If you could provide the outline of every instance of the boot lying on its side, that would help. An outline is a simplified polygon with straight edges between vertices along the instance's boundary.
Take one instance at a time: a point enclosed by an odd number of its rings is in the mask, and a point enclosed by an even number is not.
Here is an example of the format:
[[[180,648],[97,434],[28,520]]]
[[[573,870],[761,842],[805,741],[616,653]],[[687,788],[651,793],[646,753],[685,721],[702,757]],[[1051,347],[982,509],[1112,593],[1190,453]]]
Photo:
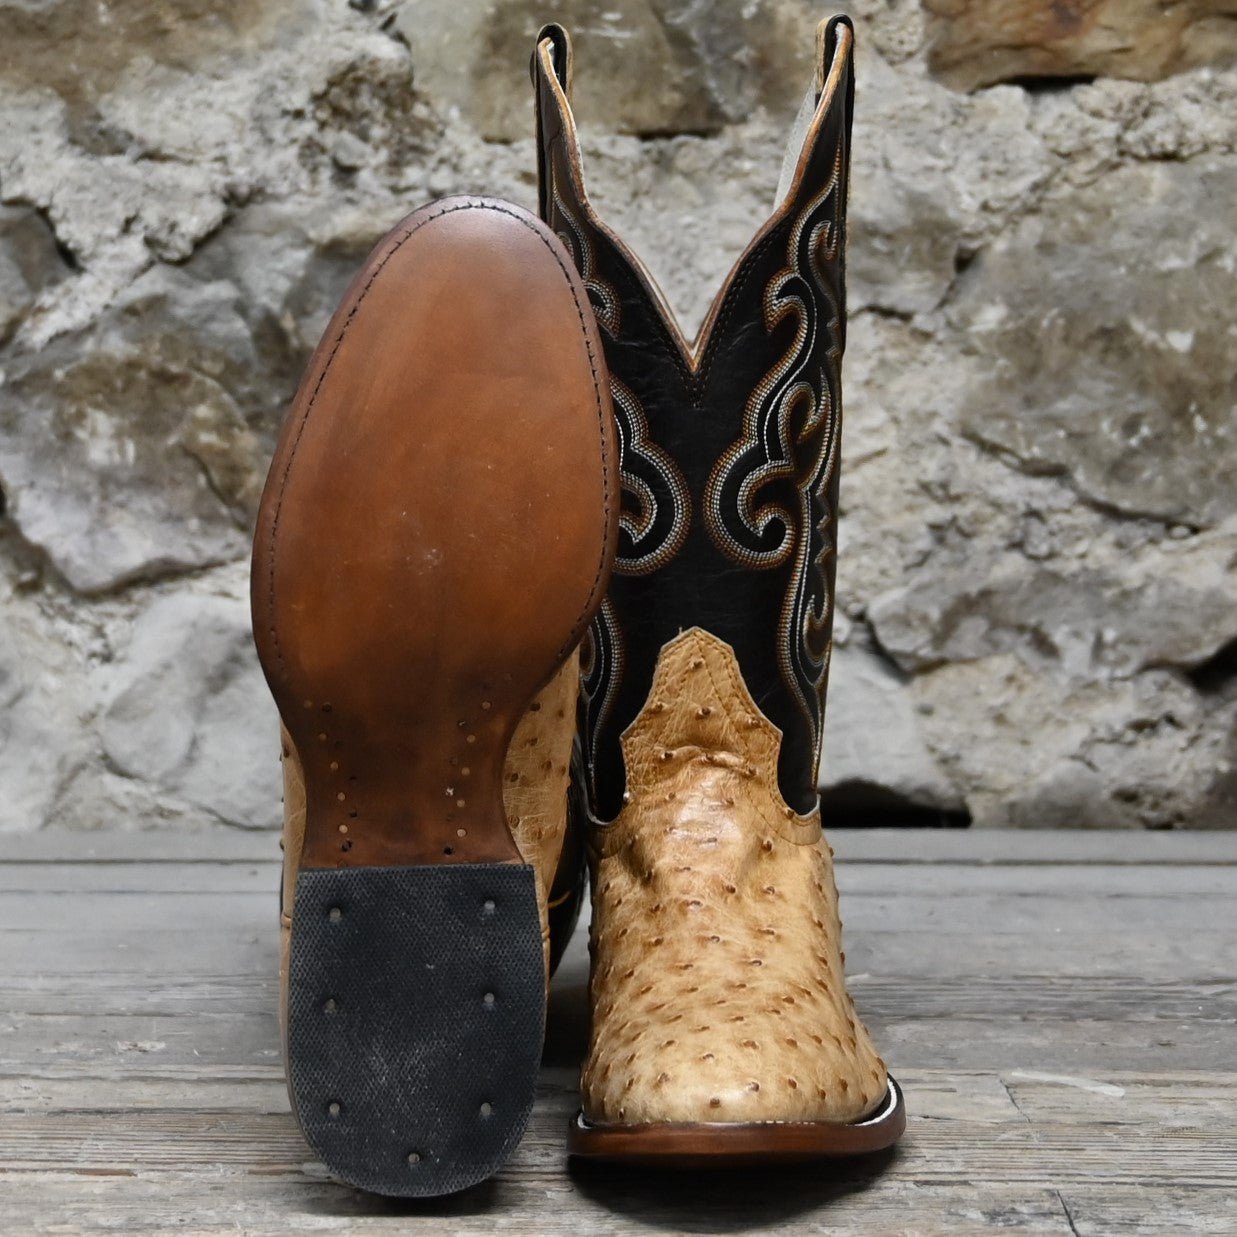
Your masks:
[[[581,1084],[583,1108],[568,1142],[575,1155],[683,1163],[844,1155],[887,1147],[904,1129],[903,1103],[846,991],[831,852],[822,839],[816,784],[833,610],[845,308],[843,268],[852,89],[850,22],[842,17],[820,27],[816,71],[778,205],[728,276],[693,346],[684,338],[645,269],[599,218],[587,196],[569,102],[571,47],[560,27],[546,27],[536,47],[541,214],[573,253],[601,327],[619,433],[624,504],[614,576],[584,653],[585,727],[593,833],[592,1036]]]

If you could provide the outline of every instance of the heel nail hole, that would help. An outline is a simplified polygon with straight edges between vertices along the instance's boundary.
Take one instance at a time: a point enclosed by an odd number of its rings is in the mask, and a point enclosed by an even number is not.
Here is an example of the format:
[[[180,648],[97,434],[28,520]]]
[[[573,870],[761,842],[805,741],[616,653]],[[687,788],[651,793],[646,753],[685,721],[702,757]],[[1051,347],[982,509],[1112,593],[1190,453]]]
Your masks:
[[[337,923],[341,921],[344,914],[339,906],[329,908],[328,917],[330,922]]]
[[[443,855],[450,856],[454,854],[454,847],[450,846],[443,847]]]
[[[491,992],[485,993],[483,998],[484,1004],[488,1007],[494,1006],[496,999],[495,994]]]
[[[480,1114],[482,1118],[489,1118],[492,1114],[493,1110],[492,1105],[488,1102],[483,1102],[480,1107]]]
[[[331,1101],[327,1106],[327,1112],[330,1118],[335,1119],[341,1115],[342,1107],[338,1101]]]
[[[421,1153],[417,1151],[413,1151],[408,1153],[406,1158],[409,1165],[415,1167],[421,1163],[422,1159]]]
[[[334,998],[328,998],[324,1003],[322,1011],[328,1015],[332,1015],[336,1013],[338,1009],[338,1004]]]

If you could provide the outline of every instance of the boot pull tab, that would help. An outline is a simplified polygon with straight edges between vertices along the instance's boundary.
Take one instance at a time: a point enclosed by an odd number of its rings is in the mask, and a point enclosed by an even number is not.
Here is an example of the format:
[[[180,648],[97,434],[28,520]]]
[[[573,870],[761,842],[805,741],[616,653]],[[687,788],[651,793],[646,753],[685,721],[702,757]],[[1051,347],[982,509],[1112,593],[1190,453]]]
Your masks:
[[[853,48],[854,33],[852,20],[848,15],[842,14],[822,21],[818,26],[816,32],[816,57],[815,90],[818,103],[825,88],[840,39],[844,38],[848,55]],[[846,36],[841,34],[842,26],[847,30]]]
[[[537,58],[542,42],[548,39],[552,43],[551,62],[554,73],[565,94],[570,98],[572,71],[572,52],[570,36],[562,26],[556,23],[549,23],[542,27],[536,37],[533,53],[530,62],[530,76],[535,86],[537,79]]]
[[[570,105],[560,106],[553,100],[553,90],[549,77],[544,71],[544,59],[548,58],[554,81],[558,86],[565,101],[570,98],[572,71],[572,51],[570,37],[564,28],[555,22],[542,27],[536,38],[530,63],[530,74],[533,84],[538,170],[538,213],[543,220],[549,218],[551,184],[550,163],[550,146],[561,137],[565,126],[571,127]],[[548,57],[543,57],[546,41],[550,44]]]
[[[849,17],[841,15],[820,22],[816,29],[815,46],[815,71],[789,135],[774,201],[774,210],[779,209],[794,189],[802,165],[810,155],[809,147],[817,140],[819,133],[817,121],[822,100],[830,82],[841,41],[845,40],[843,47],[844,66],[846,70],[844,92],[846,145],[849,149],[849,133],[853,91],[853,75],[848,62],[853,51],[853,27]]]

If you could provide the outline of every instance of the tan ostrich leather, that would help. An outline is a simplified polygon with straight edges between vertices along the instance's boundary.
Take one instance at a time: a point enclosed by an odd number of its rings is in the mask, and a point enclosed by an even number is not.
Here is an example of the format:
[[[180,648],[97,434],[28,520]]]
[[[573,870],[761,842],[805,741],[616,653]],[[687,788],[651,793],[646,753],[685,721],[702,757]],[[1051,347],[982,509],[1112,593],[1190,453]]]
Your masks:
[[[529,706],[516,729],[504,764],[504,805],[512,834],[523,859],[535,869],[543,941],[549,957],[548,896],[555,877],[566,834],[569,771],[576,726],[576,700],[579,682],[579,653],[573,653]],[[292,910],[305,830],[306,794],[300,759],[286,730],[281,727],[282,759],[284,782],[283,877],[281,957],[281,982],[286,981]]]
[[[523,859],[535,869],[538,904],[547,961],[549,957],[548,899],[563,849],[567,826],[567,807],[571,757],[576,729],[576,704],[579,686],[579,656],[575,652],[530,705],[517,728],[508,749],[504,767],[504,805],[510,830]]]
[[[663,647],[646,705],[622,738],[628,779],[625,806],[613,823],[599,828],[595,842],[591,1046],[582,1075],[583,1114],[593,1123],[851,1121],[868,1113],[886,1093],[886,1070],[846,991],[831,851],[821,836],[819,812],[799,817],[782,801],[776,775],[780,734],[755,705],[742,680],[731,646],[695,627]]]

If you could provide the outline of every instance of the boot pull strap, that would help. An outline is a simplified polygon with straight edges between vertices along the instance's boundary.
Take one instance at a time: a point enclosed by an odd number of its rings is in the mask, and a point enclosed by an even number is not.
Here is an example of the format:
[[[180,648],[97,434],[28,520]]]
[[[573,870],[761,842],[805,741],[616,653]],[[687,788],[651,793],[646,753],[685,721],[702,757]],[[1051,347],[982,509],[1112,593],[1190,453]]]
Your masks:
[[[848,160],[854,88],[852,65],[853,45],[853,27],[849,16],[839,15],[820,23],[816,29],[814,74],[790,133],[774,203],[778,209],[798,186],[824,128],[820,111],[827,92],[829,96],[827,107],[833,109],[842,108],[842,140]],[[840,90],[844,96],[840,99],[836,98]]]
[[[815,90],[818,101],[825,88],[828,77],[837,48],[841,27],[846,27],[848,52],[853,46],[854,29],[852,19],[843,13],[823,21],[817,27],[816,38]]]
[[[565,93],[570,97],[572,72],[572,50],[570,38],[566,30],[558,23],[548,23],[541,28],[536,37],[532,59],[530,63],[530,75],[535,87],[538,81],[537,60],[542,42],[548,39],[552,45],[551,62],[554,73]]]
[[[549,218],[549,198],[552,191],[552,178],[550,170],[551,147],[560,140],[565,140],[572,153],[568,156],[574,161],[578,157],[575,153],[574,125],[569,102],[572,83],[572,49],[570,37],[562,26],[552,23],[543,27],[537,35],[530,68],[534,89],[538,175],[539,212],[543,219]]]
[[[843,138],[846,149],[846,157],[849,162],[850,137],[853,119],[855,85],[853,60],[854,50],[854,30],[851,18],[845,14],[836,16],[818,26],[817,86],[818,96],[825,90],[840,41],[844,42],[844,103]]]

